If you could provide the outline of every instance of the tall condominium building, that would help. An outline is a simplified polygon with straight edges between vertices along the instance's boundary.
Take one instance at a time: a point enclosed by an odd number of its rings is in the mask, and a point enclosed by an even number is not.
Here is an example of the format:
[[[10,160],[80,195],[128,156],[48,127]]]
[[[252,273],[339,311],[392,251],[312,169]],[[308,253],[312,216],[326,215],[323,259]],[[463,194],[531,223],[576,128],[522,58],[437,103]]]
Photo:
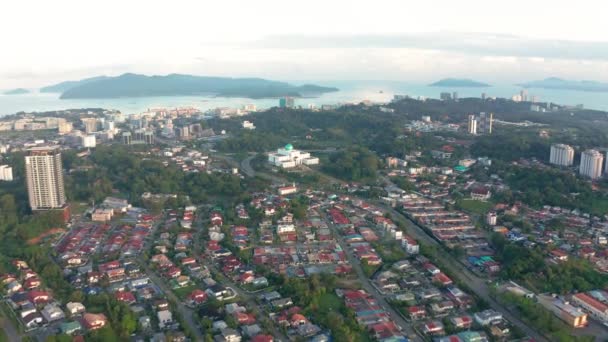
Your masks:
[[[552,144],[550,151],[550,163],[555,165],[564,166],[572,166],[574,157],[574,150],[571,146],[563,144]]]
[[[491,134],[492,132],[493,120],[493,113],[489,113],[481,112],[478,117],[477,124],[477,132],[481,134]]]
[[[468,126],[467,126],[469,135],[470,134],[475,135],[477,134],[477,120],[475,116],[473,115],[469,115],[468,118]]]
[[[585,150],[581,156],[580,169],[579,171],[581,175],[594,179],[601,177],[602,173],[603,155],[599,151],[595,150]]]
[[[39,210],[58,209],[63,207],[66,202],[62,167],[61,154],[58,147],[36,147],[28,150],[28,154],[25,157],[25,165],[29,202],[32,210]]]
[[[89,134],[97,131],[99,129],[97,128],[98,122],[96,118],[82,118],[81,120],[83,124],[85,131],[85,133]]]

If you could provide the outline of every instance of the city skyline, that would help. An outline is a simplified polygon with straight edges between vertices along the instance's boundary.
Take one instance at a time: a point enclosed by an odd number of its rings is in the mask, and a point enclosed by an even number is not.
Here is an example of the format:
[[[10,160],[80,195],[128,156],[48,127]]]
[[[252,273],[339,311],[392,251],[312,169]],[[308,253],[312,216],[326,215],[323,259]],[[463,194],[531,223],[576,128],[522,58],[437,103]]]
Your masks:
[[[484,2],[475,0],[465,4],[442,1],[405,4],[395,1],[385,1],[372,5],[362,2],[312,2],[285,15],[283,4],[277,1],[258,3],[236,2],[209,4],[187,1],[173,8],[147,2],[83,4],[61,1],[51,3],[27,1],[7,5],[4,12],[11,14],[0,24],[4,50],[13,52],[0,57],[0,89],[23,87],[35,88],[61,81],[99,75],[116,75],[126,72],[153,74],[186,73],[201,75],[244,77],[252,76],[285,80],[401,80],[427,82],[446,77],[469,77],[492,83],[513,83],[554,76],[573,79],[608,81],[608,40],[595,23],[601,22],[601,9],[607,5],[583,1],[574,7],[563,1],[552,2],[542,1],[531,3],[518,0],[489,7]],[[23,17],[37,25],[22,25]],[[90,17],[101,18],[90,23]],[[31,12],[35,5],[39,10]],[[108,20],[114,24],[104,24]]]

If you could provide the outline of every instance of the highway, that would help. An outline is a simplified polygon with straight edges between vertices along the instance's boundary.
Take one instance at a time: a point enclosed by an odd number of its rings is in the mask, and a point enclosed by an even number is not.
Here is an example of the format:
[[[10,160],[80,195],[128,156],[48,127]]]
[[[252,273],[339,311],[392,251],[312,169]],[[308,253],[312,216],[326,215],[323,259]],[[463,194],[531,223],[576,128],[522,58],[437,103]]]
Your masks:
[[[485,280],[478,277],[461,264],[453,259],[453,257],[444,254],[445,252],[440,244],[426,233],[423,229],[404,215],[393,208],[378,202],[377,205],[390,212],[393,217],[399,218],[406,223],[406,232],[417,240],[429,245],[437,246],[439,252],[437,258],[440,263],[448,267],[457,278],[464,283],[479,297],[483,299],[489,304],[491,308],[503,314],[504,317],[530,337],[534,338],[537,341],[542,341],[549,342],[549,340],[524,322],[517,316],[492,298]]]

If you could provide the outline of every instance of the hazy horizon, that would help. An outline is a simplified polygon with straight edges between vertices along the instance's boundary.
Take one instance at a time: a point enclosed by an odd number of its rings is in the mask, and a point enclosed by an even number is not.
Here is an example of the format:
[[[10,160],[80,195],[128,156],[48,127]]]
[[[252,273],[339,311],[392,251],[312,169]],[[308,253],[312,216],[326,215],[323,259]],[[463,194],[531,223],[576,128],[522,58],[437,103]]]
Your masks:
[[[262,2],[232,1],[213,3],[185,0],[176,7],[153,1],[98,1],[82,2],[62,0],[52,2],[28,0],[3,5],[4,20],[0,22],[4,54],[0,55],[0,89],[37,88],[64,81],[102,75],[117,75],[127,72],[151,75],[177,73],[207,76],[256,77],[277,80],[345,81],[360,80],[396,81],[427,83],[443,78],[469,78],[491,84],[511,84],[553,77],[608,82],[608,39],[598,23],[603,22],[608,4],[590,0],[580,0],[575,6],[565,1],[530,1],[517,0],[489,5],[485,1],[473,0],[462,3],[440,0],[411,3],[400,1],[310,1],[302,6],[286,6],[283,1],[271,0]]]

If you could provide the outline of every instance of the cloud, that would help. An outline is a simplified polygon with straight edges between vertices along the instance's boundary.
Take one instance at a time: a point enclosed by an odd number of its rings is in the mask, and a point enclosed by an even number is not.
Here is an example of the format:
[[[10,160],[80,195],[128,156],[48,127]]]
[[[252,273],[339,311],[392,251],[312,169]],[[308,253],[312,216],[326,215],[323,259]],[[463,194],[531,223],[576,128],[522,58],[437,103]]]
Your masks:
[[[248,44],[252,47],[265,48],[297,49],[358,48],[409,48],[435,50],[462,53],[483,56],[508,56],[538,58],[594,60],[608,60],[608,41],[581,41],[537,39],[505,34],[439,32],[430,33],[366,35],[280,35],[268,36]]]

